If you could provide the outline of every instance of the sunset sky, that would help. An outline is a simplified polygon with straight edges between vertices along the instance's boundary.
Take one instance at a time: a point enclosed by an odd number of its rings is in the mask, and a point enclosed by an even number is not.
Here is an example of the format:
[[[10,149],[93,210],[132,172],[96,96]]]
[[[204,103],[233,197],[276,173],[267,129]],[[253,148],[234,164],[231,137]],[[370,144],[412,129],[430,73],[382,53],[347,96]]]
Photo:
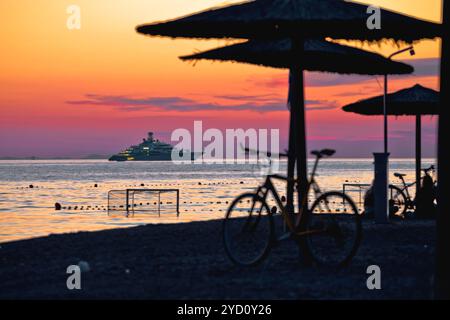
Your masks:
[[[192,129],[194,120],[202,120],[205,128],[279,128],[281,132],[281,145],[286,147],[288,122],[286,103],[288,71],[230,63],[198,62],[195,66],[178,60],[178,56],[225,45],[224,41],[175,40],[145,37],[135,32],[135,25],[177,17],[216,5],[238,1],[204,0],[2,0],[0,4],[0,35],[2,43],[0,66],[0,157],[81,157],[93,154],[109,155],[138,142],[151,130],[168,143],[171,131],[178,128]],[[371,157],[373,152],[382,150],[382,119],[378,117],[366,117],[343,113],[339,108],[347,103],[382,93],[382,77],[360,77],[318,73],[306,73],[307,120],[309,147],[332,147],[338,149],[338,157]],[[415,76],[391,77],[389,90],[393,91],[419,83],[438,90],[439,44],[438,40],[422,42],[415,46],[416,54],[413,59],[406,54],[397,58],[413,63],[417,70]],[[441,11],[441,0],[375,0],[363,2],[377,5],[440,23]],[[414,118],[404,117],[390,120],[391,152],[394,157],[408,157],[414,155]],[[425,157],[433,157],[435,152],[435,130],[436,118],[424,117],[423,139]],[[66,9],[71,3],[81,7],[81,30],[69,30],[66,26],[67,14]],[[391,44],[375,45],[365,48],[388,55],[399,49]],[[262,112],[257,109],[262,106],[272,106],[271,111]],[[230,106],[240,106],[238,111],[230,110]]]

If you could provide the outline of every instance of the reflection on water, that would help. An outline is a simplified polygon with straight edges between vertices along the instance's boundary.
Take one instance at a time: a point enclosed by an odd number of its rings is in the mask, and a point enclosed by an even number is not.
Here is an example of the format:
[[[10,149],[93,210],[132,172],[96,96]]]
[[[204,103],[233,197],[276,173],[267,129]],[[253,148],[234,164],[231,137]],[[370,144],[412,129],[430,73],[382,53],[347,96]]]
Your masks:
[[[54,233],[61,233],[98,230],[134,226],[151,223],[175,223],[222,218],[230,201],[243,192],[252,190],[263,180],[261,167],[254,164],[174,164],[167,162],[127,162],[121,163],[98,160],[50,160],[48,161],[0,161],[0,242],[43,236]],[[121,216],[108,217],[106,209],[108,190],[129,188],[157,188],[180,189],[180,218],[174,213],[164,213],[161,218],[153,214],[136,214],[132,219]],[[342,189],[342,183],[371,183],[373,167],[371,159],[332,159],[321,161],[317,179],[323,190]],[[414,160],[391,160],[391,181],[395,181],[393,172],[407,173],[410,181],[414,179]],[[66,208],[61,211],[54,211],[56,201]],[[280,172],[286,172],[286,162],[280,164]],[[423,166],[433,164],[432,160],[425,160]],[[280,193],[284,193],[284,187],[280,185]]]

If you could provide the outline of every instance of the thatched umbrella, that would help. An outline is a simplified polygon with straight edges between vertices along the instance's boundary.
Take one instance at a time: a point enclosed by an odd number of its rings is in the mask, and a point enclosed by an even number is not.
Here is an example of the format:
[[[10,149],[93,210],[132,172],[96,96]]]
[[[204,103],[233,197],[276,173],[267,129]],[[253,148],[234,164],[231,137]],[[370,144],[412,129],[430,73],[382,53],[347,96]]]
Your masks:
[[[392,93],[387,95],[387,99],[389,104],[388,115],[399,116],[416,116],[416,188],[420,187],[421,153],[421,115],[439,115],[439,110],[440,94],[436,91],[417,84],[415,86]],[[383,105],[383,95],[363,100],[344,106],[342,109],[347,112],[351,112],[363,115],[378,116],[384,114]]]
[[[333,72],[343,74],[379,75],[390,74],[408,74],[414,71],[413,67],[407,64],[390,60],[378,54],[352,47],[339,44],[324,40],[308,39],[304,44],[303,58],[301,68],[307,71],[312,71]],[[191,55],[179,57],[183,60],[206,60],[231,61],[276,68],[288,69],[299,59],[292,51],[293,43],[291,39],[286,38],[279,40],[252,40],[237,44],[223,47]]]
[[[141,33],[156,36],[199,38],[220,38],[277,39],[288,37],[293,40],[292,51],[298,58],[290,68],[290,91],[291,117],[296,120],[290,130],[290,141],[295,141],[294,148],[290,150],[290,154],[294,154],[297,161],[297,173],[300,183],[299,198],[305,193],[307,186],[307,168],[306,139],[304,105],[304,82],[301,66],[302,62],[303,42],[306,37],[369,40],[391,39],[409,42],[426,38],[433,38],[440,34],[439,25],[409,17],[386,10],[381,10],[382,25],[380,29],[368,30],[367,23],[370,16],[367,12],[368,6],[339,0],[257,0],[205,11],[196,14],[165,22],[138,26],[137,31]]]
[[[247,39],[292,37],[296,38],[300,35],[307,37],[330,37],[338,39],[369,40],[394,39],[409,42],[424,38],[434,38],[438,34],[440,25],[420,20],[386,10],[381,10],[381,29],[369,30],[367,26],[368,15],[368,5],[359,4],[340,0],[256,0],[228,6],[206,10],[199,13],[160,23],[142,25],[137,28],[138,32],[145,34],[161,36],[193,38],[242,38]]]
[[[304,42],[304,49],[302,55],[302,70],[315,71],[332,72],[344,74],[382,75],[387,74],[405,74],[412,73],[414,68],[406,64],[389,60],[380,55],[363,50],[323,40],[313,40],[309,39]],[[219,48],[208,51],[180,57],[183,60],[207,60],[232,61],[277,68],[290,68],[299,58],[293,54],[292,48],[293,42],[289,38],[278,40],[252,40],[242,43]],[[293,196],[293,183],[288,183],[287,199],[288,206],[292,206]],[[293,179],[295,166],[295,161],[291,160],[288,165],[288,177]],[[295,149],[293,145],[295,142],[293,139],[289,141],[291,150]],[[295,122],[291,112],[291,122],[290,126],[293,127]],[[291,99],[291,91],[289,100]]]

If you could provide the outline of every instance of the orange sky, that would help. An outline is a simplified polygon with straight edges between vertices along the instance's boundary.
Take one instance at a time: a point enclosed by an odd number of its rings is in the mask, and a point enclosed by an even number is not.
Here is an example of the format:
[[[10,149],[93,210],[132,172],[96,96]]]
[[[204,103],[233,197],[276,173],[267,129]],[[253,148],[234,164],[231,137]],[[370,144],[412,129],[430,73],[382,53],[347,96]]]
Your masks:
[[[136,102],[162,100],[169,103],[210,106],[276,104],[285,104],[287,92],[287,71],[238,64],[200,62],[194,67],[178,60],[177,56],[222,45],[224,41],[175,40],[145,37],[134,32],[135,25],[172,18],[216,5],[238,1],[136,0],[1,0],[0,5],[0,35],[2,42],[0,65],[0,156],[80,156],[94,153],[107,154],[139,141],[150,130],[157,132],[167,140],[172,130],[181,127],[192,128],[192,120],[203,120],[205,127],[231,128],[244,127],[266,127],[280,128],[285,143],[288,116],[286,111],[263,113],[247,110],[237,112],[215,110],[189,111],[161,111],[154,108],[125,108],[121,105],[98,103],[85,103],[97,99],[124,100]],[[341,156],[370,156],[374,148],[381,147],[381,119],[360,117],[343,113],[338,106],[382,92],[375,77],[365,77],[355,81],[333,75],[306,74],[306,95],[312,106],[328,106],[336,109],[308,112],[308,132],[311,146],[337,146]],[[440,21],[440,0],[374,0],[363,2],[375,4],[434,21]],[[391,121],[393,154],[398,157],[412,155],[413,137],[407,133],[413,129],[413,120],[406,118]],[[436,89],[439,83],[436,74],[426,73],[392,80],[390,87],[393,91],[419,82]],[[416,46],[416,59],[431,59],[439,57],[439,41],[424,41]],[[71,3],[81,7],[81,30],[68,30],[66,9]],[[435,120],[425,119],[425,139],[430,139],[425,149],[426,157],[433,154],[433,125]],[[398,48],[386,44],[381,46],[364,47],[387,55]],[[406,54],[399,59],[411,59]]]

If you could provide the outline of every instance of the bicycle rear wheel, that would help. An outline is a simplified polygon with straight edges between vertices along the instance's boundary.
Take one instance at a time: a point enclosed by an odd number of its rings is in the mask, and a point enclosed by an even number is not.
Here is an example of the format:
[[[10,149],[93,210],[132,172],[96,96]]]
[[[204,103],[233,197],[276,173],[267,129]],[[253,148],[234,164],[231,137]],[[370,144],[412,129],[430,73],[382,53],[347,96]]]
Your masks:
[[[362,237],[361,217],[354,203],[351,198],[344,194],[339,192],[329,192],[322,195],[315,201],[305,217],[305,221],[301,225],[301,231],[305,233],[301,238],[304,243],[301,247],[306,249],[307,258],[311,258],[319,264],[324,265],[338,267],[347,265],[356,253]]]
[[[223,239],[226,252],[231,261],[238,265],[245,266],[253,266],[258,264],[266,258],[270,251],[274,235],[274,226],[272,214],[266,202],[259,196],[253,193],[247,193],[236,198],[228,209],[223,225]]]

